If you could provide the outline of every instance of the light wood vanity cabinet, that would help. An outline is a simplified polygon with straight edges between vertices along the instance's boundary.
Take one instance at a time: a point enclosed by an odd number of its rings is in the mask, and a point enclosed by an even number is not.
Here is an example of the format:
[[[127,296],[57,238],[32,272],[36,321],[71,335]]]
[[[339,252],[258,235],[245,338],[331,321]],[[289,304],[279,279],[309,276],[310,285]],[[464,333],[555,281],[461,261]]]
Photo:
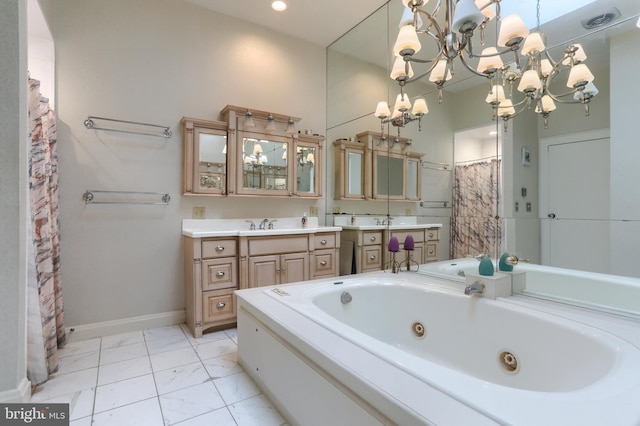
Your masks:
[[[316,233],[310,241],[310,267],[311,279],[315,279],[338,276],[340,240],[336,232],[329,232],[327,233]]]
[[[237,248],[237,238],[190,238],[183,235],[183,242],[185,261],[185,293],[186,321],[189,328],[195,337],[201,337],[203,330],[214,327],[226,327],[233,326],[236,321],[236,305],[233,293],[238,287]]]
[[[353,255],[352,261],[355,266],[355,273],[360,273],[379,270],[383,269],[383,230],[377,230],[373,231],[353,230],[343,229],[341,233],[341,246],[346,248],[347,251],[353,247],[353,253],[346,253],[347,256]]]

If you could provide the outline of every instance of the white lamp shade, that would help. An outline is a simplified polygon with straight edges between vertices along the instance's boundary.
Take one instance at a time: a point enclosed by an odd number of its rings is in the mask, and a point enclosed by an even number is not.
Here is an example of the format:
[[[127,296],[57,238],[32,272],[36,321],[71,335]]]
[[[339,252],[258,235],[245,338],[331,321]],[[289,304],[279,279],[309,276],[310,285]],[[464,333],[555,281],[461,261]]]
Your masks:
[[[502,116],[515,114],[515,110],[513,106],[512,102],[510,99],[506,99],[502,101],[498,107],[498,115]]]
[[[577,64],[583,62],[587,59],[587,56],[581,44],[577,43],[576,43],[572,45],[573,47],[577,48],[573,56],[574,64]],[[570,62],[570,58],[567,58],[562,61],[563,66],[564,65],[569,65],[571,61]]]
[[[396,42],[394,46],[393,53],[397,56],[401,56],[400,52],[408,50],[414,53],[420,51],[421,47],[415,28],[411,25],[406,25],[401,27],[397,37]]]
[[[521,92],[525,92],[538,90],[542,88],[542,84],[539,77],[538,73],[534,70],[527,70],[522,76],[519,84],[517,90]]]
[[[538,53],[544,51],[546,47],[542,38],[541,34],[537,32],[534,32],[529,34],[525,40],[521,49],[522,54],[527,55],[531,53],[533,54]]]
[[[527,38],[529,30],[520,17],[516,14],[506,16],[501,21],[500,29],[498,39],[498,45],[504,47],[511,46],[521,39]]]
[[[478,72],[483,73],[493,72],[497,70],[503,68],[504,64],[500,56],[496,54],[499,52],[495,47],[490,47],[483,49],[481,56],[495,54],[496,56],[485,57],[481,57],[478,63],[477,70]]]
[[[401,18],[399,25],[399,28],[406,25],[413,25],[414,19],[414,14],[410,8],[406,7],[405,8]],[[418,28],[422,27],[423,23],[423,22],[420,15],[418,13],[417,18],[417,24],[416,28]]]
[[[493,85],[491,91],[487,96],[485,100],[488,103],[498,102],[499,103],[503,102],[506,98],[505,97],[504,90],[503,86],[499,85]]]
[[[402,112],[396,109],[395,108],[391,117],[392,120],[402,116]]]
[[[389,117],[390,113],[389,107],[386,101],[379,101],[377,105],[375,113],[375,116],[380,119],[384,119],[388,117]]]
[[[551,73],[553,69],[553,65],[551,63],[549,59],[543,59],[540,63],[540,67],[541,75],[544,77],[548,77],[550,73]]]
[[[399,112],[404,112],[410,109],[411,107],[411,103],[408,94],[404,93],[404,95],[402,94],[398,94],[394,108],[394,110],[401,111]]]
[[[535,112],[538,113],[546,112],[550,112],[556,109],[556,106],[552,98],[548,95],[544,95],[541,99],[541,102],[536,106]],[[540,107],[540,103],[542,104],[542,110]]]
[[[394,80],[405,77],[410,78],[414,77],[414,73],[411,66],[411,63],[404,61],[402,57],[396,56],[390,77]],[[408,64],[408,76],[406,73],[406,67]]]
[[[425,99],[423,98],[419,98],[415,100],[412,112],[413,115],[420,116],[425,115],[429,112],[427,104]]]
[[[266,128],[265,126],[265,130],[269,131],[273,131],[276,130],[275,120],[274,120],[272,116],[269,116],[272,118],[268,118]]]
[[[452,77],[450,72],[447,68],[447,60],[441,59],[434,68],[431,72],[429,79],[429,81],[434,82],[441,82],[448,81]],[[446,70],[446,75],[444,74]]]
[[[454,32],[460,32],[461,29],[465,30],[468,24],[473,24],[471,30],[484,21],[484,16],[480,11],[473,0],[459,0],[455,7],[455,9],[452,28]]]
[[[308,153],[307,158],[306,156],[306,161],[309,163],[314,163],[314,154],[312,153]]]
[[[257,156],[263,152],[262,146],[258,143],[255,143],[253,150],[253,154]]]
[[[489,0],[475,0],[475,4],[480,10],[486,20],[490,20],[494,18],[496,15],[495,9],[493,4],[494,3]],[[482,8],[482,7],[486,5],[488,5],[486,7]]]
[[[588,68],[586,64],[581,63],[572,67],[569,76],[567,83],[567,87],[574,88],[585,85],[590,82],[594,81],[594,77]]]

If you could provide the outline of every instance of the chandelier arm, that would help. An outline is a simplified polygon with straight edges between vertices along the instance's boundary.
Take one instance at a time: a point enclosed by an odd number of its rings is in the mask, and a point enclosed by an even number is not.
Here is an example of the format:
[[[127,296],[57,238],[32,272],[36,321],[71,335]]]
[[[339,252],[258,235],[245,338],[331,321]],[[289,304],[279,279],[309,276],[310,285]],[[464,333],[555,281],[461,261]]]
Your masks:
[[[444,34],[440,26],[433,16],[427,12],[421,9],[418,9],[418,13],[422,14],[424,18],[430,22],[430,25],[423,31],[417,31],[415,32],[427,34],[431,36],[435,39],[442,44],[444,44]],[[430,30],[431,27],[434,27],[436,34],[433,34]]]
[[[462,52],[459,52],[459,57],[462,63],[469,71],[478,76],[487,78],[491,80],[494,77],[496,73],[492,73],[488,74],[484,73],[481,73],[471,67],[466,61]]]

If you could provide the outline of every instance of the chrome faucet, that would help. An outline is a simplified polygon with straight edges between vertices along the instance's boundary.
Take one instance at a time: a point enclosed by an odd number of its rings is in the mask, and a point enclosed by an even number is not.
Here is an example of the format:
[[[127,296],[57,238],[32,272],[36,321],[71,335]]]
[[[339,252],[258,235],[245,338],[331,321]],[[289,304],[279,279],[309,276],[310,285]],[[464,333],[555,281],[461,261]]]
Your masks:
[[[392,226],[392,222],[393,218],[389,216],[385,219],[383,219],[381,224],[384,226],[385,225]]]
[[[261,230],[265,230],[267,225],[269,221],[269,219],[265,218],[260,222],[259,229]]]
[[[274,220],[270,220],[268,225],[268,229],[274,229],[274,222],[278,221],[276,220],[278,219],[272,219]]]
[[[250,225],[249,229],[252,231],[256,229],[255,223],[251,220],[246,220],[247,223],[250,223]]]
[[[484,293],[485,289],[485,285],[478,281],[473,282],[475,283],[466,286],[464,292],[465,295],[481,294]]]

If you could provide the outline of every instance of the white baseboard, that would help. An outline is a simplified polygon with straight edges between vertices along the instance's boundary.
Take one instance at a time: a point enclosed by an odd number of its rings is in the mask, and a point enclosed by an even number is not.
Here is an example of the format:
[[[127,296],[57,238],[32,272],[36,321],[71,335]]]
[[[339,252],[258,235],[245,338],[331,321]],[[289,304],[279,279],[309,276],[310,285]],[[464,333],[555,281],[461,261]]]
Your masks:
[[[181,324],[185,322],[185,310],[174,311],[140,316],[108,321],[67,327],[67,342],[106,336],[128,332]]]
[[[29,403],[31,396],[31,383],[27,378],[23,378],[17,388],[0,392],[0,403]]]

